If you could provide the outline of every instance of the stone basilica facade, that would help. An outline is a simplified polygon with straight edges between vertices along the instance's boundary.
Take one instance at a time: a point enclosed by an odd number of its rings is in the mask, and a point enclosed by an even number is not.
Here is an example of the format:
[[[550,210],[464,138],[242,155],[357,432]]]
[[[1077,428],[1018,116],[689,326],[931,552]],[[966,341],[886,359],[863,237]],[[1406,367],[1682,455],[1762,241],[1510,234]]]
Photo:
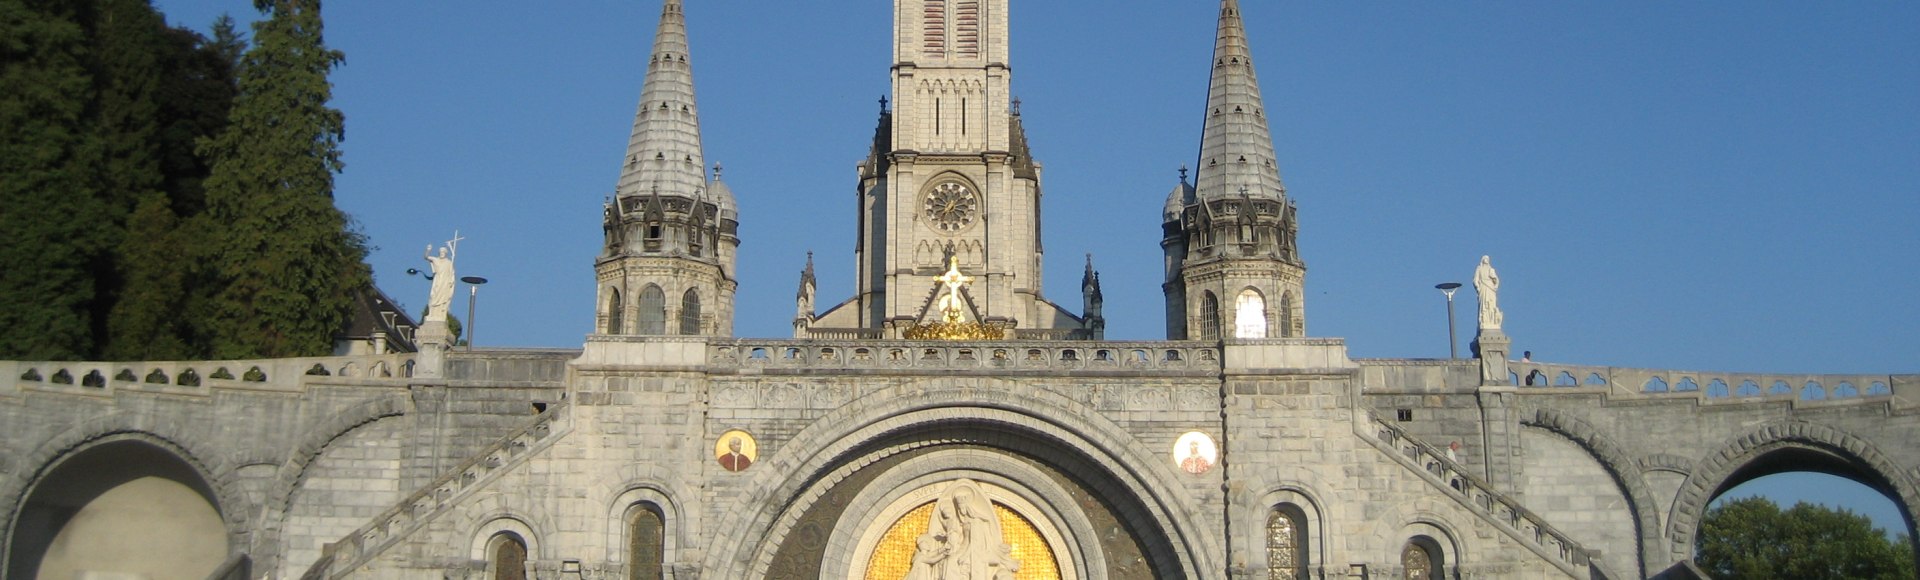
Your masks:
[[[581,349],[449,349],[443,322],[430,322],[368,354],[250,361],[77,362],[0,361],[0,512],[5,515],[5,578],[608,578],[1061,579],[1596,578],[1693,577],[1692,546],[1705,505],[1720,491],[1783,470],[1834,472],[1880,490],[1910,515],[1920,504],[1920,375],[1769,375],[1603,367],[1510,360],[1496,307],[1486,305],[1475,359],[1351,359],[1341,339],[1307,337],[1297,215],[1281,179],[1238,0],[1221,0],[1211,69],[1198,163],[1164,198],[1142,196],[1140,212],[1162,211],[1167,341],[1106,341],[1099,277],[1088,264],[1077,311],[1041,296],[1041,171],[1010,93],[1009,0],[894,0],[892,95],[859,171],[855,295],[835,304],[816,303],[811,263],[801,278],[791,339],[731,337],[742,204],[704,159],[683,2],[665,0],[616,196],[603,207],[605,242],[596,259],[596,330]]]

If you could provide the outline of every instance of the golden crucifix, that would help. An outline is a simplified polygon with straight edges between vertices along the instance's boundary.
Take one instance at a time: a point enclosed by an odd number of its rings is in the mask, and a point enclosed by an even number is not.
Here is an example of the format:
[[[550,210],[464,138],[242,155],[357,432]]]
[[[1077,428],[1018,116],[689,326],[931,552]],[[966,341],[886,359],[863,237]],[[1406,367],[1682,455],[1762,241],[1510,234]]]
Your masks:
[[[949,268],[947,272],[935,279],[946,287],[947,292],[937,303],[937,307],[941,311],[943,321],[949,323],[957,323],[962,320],[963,312],[963,304],[960,294],[961,290],[972,281],[972,277],[966,276],[959,271],[956,256],[949,256]]]

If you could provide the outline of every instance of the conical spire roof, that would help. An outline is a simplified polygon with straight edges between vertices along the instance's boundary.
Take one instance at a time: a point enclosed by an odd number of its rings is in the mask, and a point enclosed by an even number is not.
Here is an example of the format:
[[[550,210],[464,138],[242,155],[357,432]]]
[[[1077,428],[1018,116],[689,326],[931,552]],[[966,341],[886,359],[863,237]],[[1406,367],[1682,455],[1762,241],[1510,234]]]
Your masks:
[[[1271,137],[1242,19],[1238,0],[1222,0],[1220,12],[1209,94],[1196,180],[1196,197],[1201,200],[1241,197],[1243,191],[1252,197],[1279,199],[1285,198],[1285,189],[1279,175]]]
[[[659,194],[693,196],[705,185],[703,156],[682,0],[666,0],[663,7],[621,176],[617,186],[618,196]]]

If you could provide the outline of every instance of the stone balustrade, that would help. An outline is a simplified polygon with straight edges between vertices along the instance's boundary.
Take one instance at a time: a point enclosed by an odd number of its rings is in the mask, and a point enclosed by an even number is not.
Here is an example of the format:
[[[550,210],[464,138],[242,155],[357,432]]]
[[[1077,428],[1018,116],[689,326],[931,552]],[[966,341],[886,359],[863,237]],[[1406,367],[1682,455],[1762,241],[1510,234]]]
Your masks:
[[[1465,504],[1477,514],[1494,522],[1504,531],[1550,559],[1570,575],[1583,578],[1590,575],[1584,570],[1592,565],[1592,553],[1569,536],[1550,525],[1542,518],[1472,474],[1462,465],[1446,457],[1443,451],[1408,435],[1402,430],[1368,410],[1367,416],[1371,429],[1356,430],[1358,435],[1419,472],[1430,482],[1445,489],[1449,495]]]
[[[708,367],[743,369],[797,369],[848,370],[868,369],[954,371],[974,370],[1000,372],[1029,370],[1034,371],[1090,370],[1137,371],[1218,371],[1221,364],[1220,346],[1211,342],[1066,342],[988,341],[971,342],[917,341],[729,340],[708,343]]]
[[[817,340],[877,340],[883,338],[883,331],[879,329],[851,328],[807,328],[810,338]]]
[[[284,390],[298,391],[312,380],[340,378],[377,381],[393,380],[403,382],[412,376],[416,356],[411,353],[395,354],[243,360],[192,361],[0,361],[0,380],[10,381],[21,390],[99,395],[121,390],[191,395],[205,394],[212,389]]]
[[[568,403],[557,403],[548,407],[526,426],[507,435],[374,518],[370,522],[336,542],[325,544],[318,560],[300,577],[304,580],[319,580],[350,576],[355,569],[364,564],[475,489],[492,475],[526,461],[534,450],[551,444],[567,431]]]
[[[1523,388],[1600,388],[1614,396],[1648,396],[1700,399],[1705,403],[1766,399],[1802,401],[1883,400],[1895,394],[1895,386],[1920,385],[1920,376],[1910,375],[1732,373],[1569,365],[1549,363],[1512,361],[1510,365],[1512,383]]]

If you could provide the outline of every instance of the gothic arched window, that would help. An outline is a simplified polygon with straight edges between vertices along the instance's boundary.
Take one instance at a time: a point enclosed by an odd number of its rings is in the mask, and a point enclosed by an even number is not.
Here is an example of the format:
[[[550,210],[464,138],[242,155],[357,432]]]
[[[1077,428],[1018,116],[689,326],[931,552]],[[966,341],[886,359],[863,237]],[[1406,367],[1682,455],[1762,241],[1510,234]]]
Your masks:
[[[1220,336],[1221,318],[1218,298],[1210,291],[1203,291],[1201,310],[1201,328],[1200,339],[1205,340],[1218,340]]]
[[[1306,580],[1307,576],[1308,560],[1306,519],[1302,510],[1297,506],[1290,504],[1281,504],[1270,511],[1266,527],[1267,568],[1269,580]]]
[[[616,335],[623,332],[623,314],[624,306],[621,293],[617,288],[609,288],[607,310],[607,325],[604,333],[611,335]]]
[[[639,297],[639,326],[636,333],[646,335],[656,335],[665,334],[665,324],[666,320],[665,311],[664,292],[657,286],[649,284],[642,291]]]
[[[661,580],[664,576],[664,547],[665,535],[664,518],[658,507],[650,503],[640,503],[630,510],[628,537],[628,580]]]
[[[1249,288],[1242,291],[1236,299],[1235,312],[1235,338],[1250,339],[1267,338],[1267,319],[1264,300],[1258,291]]]
[[[1410,539],[1402,551],[1401,558],[1405,580],[1442,580],[1444,572],[1444,556],[1437,542],[1426,536],[1417,536]]]
[[[696,335],[701,333],[701,305],[699,296],[696,290],[690,288],[683,296],[680,312],[680,335]]]
[[[489,566],[493,571],[491,575],[493,580],[526,580],[526,563],[528,552],[525,542],[518,535],[511,533],[501,533],[494,536],[490,542],[489,557]]]

